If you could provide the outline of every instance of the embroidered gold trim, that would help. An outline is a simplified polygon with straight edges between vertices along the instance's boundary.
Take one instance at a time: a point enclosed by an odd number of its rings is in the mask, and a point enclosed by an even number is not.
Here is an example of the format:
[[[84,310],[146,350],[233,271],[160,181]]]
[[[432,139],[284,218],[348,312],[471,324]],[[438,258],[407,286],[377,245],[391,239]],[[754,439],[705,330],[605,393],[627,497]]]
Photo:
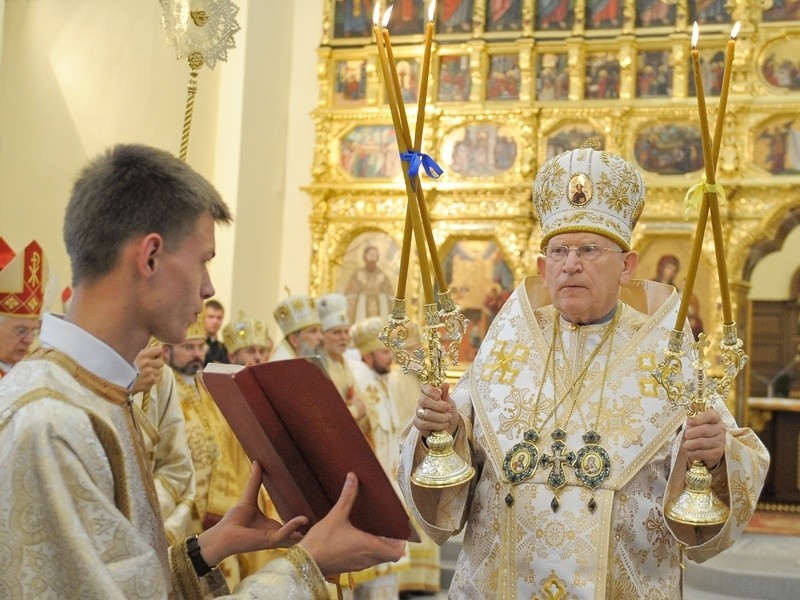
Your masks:
[[[295,545],[287,551],[285,556],[298,572],[301,576],[312,596],[316,600],[328,600],[327,588],[319,570],[311,557],[300,545]]]

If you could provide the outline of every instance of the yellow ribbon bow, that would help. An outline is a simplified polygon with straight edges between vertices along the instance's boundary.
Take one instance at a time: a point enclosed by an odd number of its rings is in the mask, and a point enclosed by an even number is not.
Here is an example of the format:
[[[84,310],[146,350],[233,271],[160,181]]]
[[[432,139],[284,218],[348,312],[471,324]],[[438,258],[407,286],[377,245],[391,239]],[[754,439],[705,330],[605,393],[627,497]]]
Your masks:
[[[724,189],[721,184],[708,184],[704,175],[701,181],[691,186],[687,191],[683,202],[685,207],[684,218],[687,221],[692,210],[700,205],[700,201],[704,193],[715,194],[722,202],[726,202],[726,195]]]

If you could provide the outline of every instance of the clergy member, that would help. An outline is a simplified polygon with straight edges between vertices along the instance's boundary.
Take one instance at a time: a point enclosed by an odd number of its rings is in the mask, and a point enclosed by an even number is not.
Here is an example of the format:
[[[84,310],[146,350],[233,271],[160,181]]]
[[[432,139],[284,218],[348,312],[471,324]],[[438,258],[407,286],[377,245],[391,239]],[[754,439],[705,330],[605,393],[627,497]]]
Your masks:
[[[47,273],[43,251],[38,242],[33,241],[26,246],[21,255],[16,255],[4,240],[0,237],[0,377],[4,376],[12,367],[28,354],[39,332],[41,325],[41,315],[45,304],[44,297]]]
[[[164,351],[168,365],[173,373],[178,397],[185,421],[186,435],[194,469],[196,486],[194,506],[192,512],[192,533],[199,534],[218,522],[227,511],[234,506],[245,487],[251,470],[250,461],[202,381],[202,371],[206,349],[206,335],[203,314],[190,326],[182,343],[174,345],[164,344]],[[266,551],[228,558],[219,565],[224,574],[230,589],[234,589],[239,581],[265,563],[268,558]],[[263,512],[274,519],[278,517],[263,488],[260,492],[259,503]]]
[[[223,340],[228,352],[229,363],[246,366],[263,363],[268,361],[272,352],[273,346],[272,340],[269,336],[265,322],[250,316],[246,316],[240,311],[236,319],[223,328]]]
[[[136,355],[134,363],[139,372],[130,390],[133,402],[132,409],[142,433],[145,454],[150,464],[161,514],[168,542],[172,545],[193,534],[192,515],[195,498],[195,485],[194,470],[190,450],[187,443],[185,423],[172,369],[165,368],[162,345],[155,339],[150,344]]]
[[[559,154],[541,166],[533,186],[533,201],[542,229],[541,254],[536,263],[542,278],[525,278],[497,315],[470,368],[450,394],[447,387],[423,386],[416,413],[403,441],[399,479],[406,499],[428,534],[440,544],[465,527],[465,538],[450,589],[450,598],[546,598],[557,588],[564,597],[583,599],[622,598],[680,598],[682,553],[699,563],[730,547],[743,531],[753,512],[767,472],[768,453],[752,430],[737,426],[720,395],[713,393],[709,409],[687,420],[685,411],[672,405],[652,375],[675,323],[680,298],[674,288],[659,283],[631,281],[639,257],[630,248],[633,229],[644,206],[645,188],[641,175],[628,161],[608,152],[583,148]],[[732,510],[722,525],[686,526],[666,520],[664,507],[683,491],[688,462],[701,459],[711,471],[714,489]],[[425,453],[425,439],[432,431],[445,429],[456,436],[454,450],[477,470],[474,480],[446,489],[426,489],[412,484],[410,475]],[[684,378],[692,380],[693,339],[687,325],[684,340]],[[578,183],[586,198],[573,198]]]
[[[322,349],[322,332],[316,306],[312,298],[306,295],[289,295],[276,308],[273,314],[284,336],[271,358],[274,361],[294,358],[320,356]]]

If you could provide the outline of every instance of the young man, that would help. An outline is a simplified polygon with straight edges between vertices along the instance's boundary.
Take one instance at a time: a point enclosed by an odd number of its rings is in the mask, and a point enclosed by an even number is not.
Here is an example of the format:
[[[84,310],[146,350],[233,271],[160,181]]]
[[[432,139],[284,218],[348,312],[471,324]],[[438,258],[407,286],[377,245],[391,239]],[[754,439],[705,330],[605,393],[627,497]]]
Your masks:
[[[440,543],[466,525],[465,540],[450,590],[450,598],[546,598],[555,589],[568,598],[680,598],[682,546],[691,560],[703,561],[732,545],[751,517],[767,471],[768,454],[752,430],[737,427],[722,398],[713,398],[712,408],[687,420],[684,410],[673,407],[652,375],[676,320],[679,298],[673,287],[650,282],[631,282],[638,256],[630,248],[632,231],[643,208],[645,189],[640,173],[620,156],[584,148],[559,154],[541,167],[533,186],[533,201],[542,227],[542,255],[537,262],[544,284],[534,277],[524,280],[499,312],[470,369],[452,391],[425,385],[404,443],[398,477],[409,506],[430,536]],[[712,471],[714,488],[731,509],[730,517],[721,525],[691,527],[666,521],[663,508],[683,490],[688,460],[702,460]],[[410,475],[424,453],[423,439],[435,429],[455,434],[455,451],[479,473],[472,481],[442,491],[412,486]],[[586,197],[577,204],[570,191],[580,181]],[[691,361],[690,334],[687,327],[684,345]],[[693,376],[687,363],[684,378]]]
[[[207,348],[204,362],[204,366],[211,362],[228,363],[229,359],[228,355],[230,351],[217,337],[222,325],[225,313],[223,305],[218,301],[214,299],[205,300],[204,307],[204,324]]]
[[[230,222],[230,212],[214,188],[186,164],[166,152],[141,145],[116,146],[89,164],[76,182],[65,214],[64,237],[72,268],[74,294],[65,318],[44,316],[41,350],[18,364],[0,383],[0,536],[7,559],[0,573],[0,588],[11,597],[197,598],[228,591],[216,565],[229,555],[295,543],[303,517],[283,525],[265,518],[255,505],[262,473],[256,463],[241,501],[215,526],[168,549],[149,466],[144,455],[128,389],[137,375],[132,362],[151,337],[179,344],[202,309],[203,300],[214,294],[206,266],[215,254],[214,224]],[[241,584],[238,591],[253,596],[291,598],[323,593],[323,576],[400,558],[404,544],[360,532],[346,522],[357,482],[350,474],[337,506],[287,553]]]

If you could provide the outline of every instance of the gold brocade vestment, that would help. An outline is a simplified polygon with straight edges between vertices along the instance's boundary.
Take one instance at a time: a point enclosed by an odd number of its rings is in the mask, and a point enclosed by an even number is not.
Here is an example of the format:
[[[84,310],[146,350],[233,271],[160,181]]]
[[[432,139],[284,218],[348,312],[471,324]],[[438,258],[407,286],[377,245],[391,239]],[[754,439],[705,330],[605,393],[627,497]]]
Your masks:
[[[613,336],[613,352],[596,354],[596,367],[588,370],[578,393],[572,418],[564,422],[572,397],[562,397],[610,324],[562,329],[563,351],[554,352],[556,388],[551,369],[544,373],[557,315],[537,277],[525,279],[493,322],[473,364],[452,392],[461,417],[454,450],[475,466],[479,476],[467,484],[442,490],[423,489],[410,484],[410,473],[425,454],[417,429],[407,427],[398,476],[403,493],[426,532],[439,544],[466,526],[464,542],[450,590],[450,598],[481,599],[551,598],[631,600],[680,597],[680,554],[676,537],[688,546],[687,555],[700,563],[733,544],[748,523],[764,480],[769,457],[752,430],[738,428],[724,404],[716,405],[728,427],[724,462],[714,474],[715,491],[731,508],[731,516],[722,526],[701,528],[699,532],[668,526],[663,516],[663,505],[683,489],[684,462],[677,459],[684,413],[671,405],[652,375],[676,315],[678,298],[672,287],[650,282],[632,282],[623,289],[620,318]],[[594,492],[579,482],[572,467],[561,462],[567,481],[558,496],[560,506],[556,512],[550,505],[556,493],[547,482],[554,465],[540,463],[530,478],[512,485],[502,467],[505,457],[530,427],[538,430],[538,454],[559,455],[551,435],[558,426],[566,430],[564,456],[586,445],[582,437],[589,429],[596,429],[611,464],[609,477]],[[598,408],[606,360],[610,360],[602,405]],[[592,497],[597,501],[594,513],[587,508]]]
[[[299,545],[281,553],[241,584],[231,596],[218,569],[198,580],[182,542],[167,548],[150,469],[146,459],[139,430],[125,386],[133,379],[133,375],[123,381],[117,367],[124,359],[87,332],[52,315],[43,316],[42,341],[48,347],[21,361],[0,382],[0,543],[0,598],[29,599],[50,598],[180,600],[216,597],[239,598],[280,598],[284,600],[316,600],[327,597],[321,573]],[[91,372],[70,356],[96,361]]]
[[[217,406],[203,384],[201,376],[190,377],[175,371],[175,379],[186,424],[186,436],[195,470],[196,486],[194,508],[192,512],[194,533],[200,533],[218,520],[237,503],[249,479],[251,463]],[[234,589],[239,581],[270,560],[270,551],[261,551],[230,557],[220,564],[230,589]],[[268,517],[278,519],[276,512],[262,487],[259,498],[259,505]]]

